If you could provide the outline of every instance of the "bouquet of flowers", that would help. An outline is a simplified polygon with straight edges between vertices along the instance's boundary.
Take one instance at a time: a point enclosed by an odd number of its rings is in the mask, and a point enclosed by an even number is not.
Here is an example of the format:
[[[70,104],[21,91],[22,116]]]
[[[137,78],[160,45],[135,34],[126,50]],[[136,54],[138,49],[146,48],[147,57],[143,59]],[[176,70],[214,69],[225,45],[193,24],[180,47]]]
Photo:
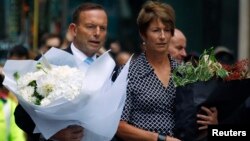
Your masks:
[[[80,94],[80,92],[84,75],[79,69],[75,68],[71,68],[68,66],[56,66],[52,68],[50,67],[46,68],[44,64],[39,62],[37,65],[38,70],[34,72],[30,72],[20,77],[19,73],[17,72],[14,73],[14,78],[16,79],[19,92],[20,97],[21,96],[27,101],[34,104],[44,106],[48,105],[52,102],[62,97],[69,100],[69,101],[72,100]]]
[[[213,50],[213,48],[208,49],[210,50],[205,50],[203,54],[200,57],[199,61],[194,63],[197,63],[195,64],[190,63],[192,62],[188,62],[186,63],[181,65],[174,70],[174,78],[173,76],[174,82],[176,87],[181,86],[185,86],[185,85],[199,81],[207,81],[215,77],[225,78],[228,74],[228,73],[216,59]]]
[[[214,105],[219,102],[224,104],[223,105],[219,104],[215,105],[218,107],[219,112],[224,113],[219,116],[219,121],[222,123],[229,118],[232,114],[234,112],[238,109],[239,105],[244,105],[245,99],[249,97],[250,95],[249,91],[250,81],[249,64],[249,63],[248,59],[244,59],[238,61],[232,65],[228,65],[222,64],[223,68],[228,71],[228,76],[224,78],[224,80],[222,83],[221,93],[225,91],[227,90],[227,95],[224,96],[221,94],[220,97],[215,100],[214,101]],[[245,124],[245,121],[240,122],[242,123],[238,122],[237,124]],[[213,96],[208,100],[212,101]]]
[[[125,101],[127,77],[129,61],[125,66],[115,81],[116,82],[111,82],[111,77],[115,64],[113,60],[107,52],[98,58],[89,68],[85,74],[76,66],[75,58],[70,54],[62,50],[54,48],[51,48],[46,54],[37,61],[29,60],[8,60],[3,69],[5,76],[3,84],[17,96],[19,102],[29,115],[30,115],[36,126],[34,133],[41,133],[47,139],[60,130],[70,125],[76,124],[84,127],[84,141],[100,141],[111,140],[115,133],[116,132]]]
[[[176,86],[176,127],[175,132],[178,137],[183,140],[196,140],[199,136],[198,126],[196,122],[197,118],[196,116],[199,112],[202,105],[209,107],[213,106],[217,107],[219,115],[219,123],[229,117],[231,113],[239,107],[249,95],[247,91],[250,84],[249,79],[239,80],[235,80],[225,81],[232,75],[232,71],[229,71],[225,66],[220,64],[216,59],[212,48],[208,49],[210,50],[205,50],[197,62],[192,63],[188,62],[179,66],[175,69],[173,74],[174,82]]]
[[[240,80],[248,78],[250,78],[250,74],[248,70],[248,68],[249,60],[247,59],[242,59],[244,60],[237,61],[235,64],[231,65],[226,65],[224,64],[222,65],[224,69],[228,71],[229,73],[229,75],[224,79],[227,81],[236,80]]]

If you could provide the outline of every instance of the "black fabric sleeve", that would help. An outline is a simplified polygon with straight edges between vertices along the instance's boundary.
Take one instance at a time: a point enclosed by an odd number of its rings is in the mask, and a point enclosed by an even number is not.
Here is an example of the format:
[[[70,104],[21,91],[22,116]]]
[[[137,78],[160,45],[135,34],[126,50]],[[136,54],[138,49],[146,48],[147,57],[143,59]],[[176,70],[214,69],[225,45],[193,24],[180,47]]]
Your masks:
[[[35,127],[35,124],[31,118],[28,114],[23,108],[19,103],[15,110],[14,114],[15,118],[15,121],[18,127],[22,129],[23,131],[27,133],[28,137],[31,141],[38,141],[40,137],[40,134],[39,133],[35,134],[34,135],[33,131]]]

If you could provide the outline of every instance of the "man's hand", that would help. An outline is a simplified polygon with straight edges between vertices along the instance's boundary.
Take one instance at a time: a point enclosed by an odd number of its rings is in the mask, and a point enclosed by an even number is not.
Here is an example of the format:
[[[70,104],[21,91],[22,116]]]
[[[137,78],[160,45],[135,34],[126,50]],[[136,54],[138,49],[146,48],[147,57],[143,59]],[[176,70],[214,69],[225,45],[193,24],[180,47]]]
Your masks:
[[[71,125],[59,131],[54,135],[50,138],[58,141],[81,141],[82,138],[84,134],[84,128],[80,126],[76,125]]]
[[[201,114],[197,114],[197,115],[198,118],[197,123],[203,125],[198,128],[200,130],[207,129],[208,127],[208,125],[214,125],[218,124],[218,112],[216,108],[216,107],[207,108],[203,106],[202,105],[201,110],[207,113],[205,115]]]

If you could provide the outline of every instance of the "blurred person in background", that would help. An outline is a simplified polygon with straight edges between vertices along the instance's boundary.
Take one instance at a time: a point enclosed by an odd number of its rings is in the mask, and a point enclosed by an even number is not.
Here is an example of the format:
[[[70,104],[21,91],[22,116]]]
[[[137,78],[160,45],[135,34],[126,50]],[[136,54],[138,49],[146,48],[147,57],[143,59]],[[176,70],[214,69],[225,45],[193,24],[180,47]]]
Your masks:
[[[217,60],[222,64],[224,64],[231,65],[235,63],[235,58],[233,52],[226,47],[224,46],[217,46],[215,49],[214,53]]]
[[[183,61],[186,62],[192,62],[192,64],[196,64],[199,60],[199,58],[200,54],[198,52],[194,51],[190,52],[189,52],[186,57],[185,57]]]
[[[112,52],[117,55],[120,51],[121,52],[122,49],[121,46],[120,42],[117,40],[116,40],[110,43],[110,45],[111,52]]]
[[[109,47],[111,51],[111,55],[114,57],[117,64],[117,67],[121,66],[126,64],[126,63],[129,59],[131,55],[128,51],[125,50],[127,49],[123,46],[122,45],[120,41],[116,39],[116,40],[111,41]]]
[[[72,42],[74,37],[70,31],[69,28],[65,36],[60,48],[63,49],[64,49],[68,48],[71,43]]]
[[[8,58],[7,59],[19,60],[23,60],[30,59],[29,50],[25,47],[22,45],[17,45],[15,46],[9,50],[8,54]]]
[[[171,38],[168,49],[169,54],[175,59],[176,59],[178,63],[182,63],[184,59],[187,55],[186,48],[186,43],[187,41],[185,36],[179,29],[175,28],[174,36],[172,37]]]
[[[126,63],[129,59],[131,55],[128,51],[125,51],[125,49],[122,45],[120,41],[117,39],[112,39],[109,44],[110,53],[111,55],[114,59],[116,63],[116,65],[114,69],[114,72],[112,77],[112,81],[114,81],[118,75],[121,70],[121,69]]]
[[[51,33],[48,33],[44,34],[42,38],[40,47],[39,48],[39,53],[43,53],[43,54],[47,52],[45,51],[48,51],[51,47],[60,48],[61,48],[62,40],[60,36],[56,34]]]
[[[110,53],[115,60],[117,65],[116,67],[119,67],[125,64],[128,60],[131,55],[127,50],[126,52],[126,47],[125,49],[123,45],[122,47],[122,43],[117,39],[111,39],[109,45],[108,43],[108,47],[110,51]]]
[[[130,54],[130,53],[123,51],[119,53],[118,53],[115,59],[116,61],[117,66],[122,66],[126,64],[126,63],[129,59],[131,55]]]
[[[17,103],[10,98],[8,97],[9,92],[3,85],[2,83],[4,79],[4,77],[1,70],[0,75],[0,132],[0,141],[25,141],[26,139],[24,132],[17,126],[15,122],[14,111],[16,107]]]

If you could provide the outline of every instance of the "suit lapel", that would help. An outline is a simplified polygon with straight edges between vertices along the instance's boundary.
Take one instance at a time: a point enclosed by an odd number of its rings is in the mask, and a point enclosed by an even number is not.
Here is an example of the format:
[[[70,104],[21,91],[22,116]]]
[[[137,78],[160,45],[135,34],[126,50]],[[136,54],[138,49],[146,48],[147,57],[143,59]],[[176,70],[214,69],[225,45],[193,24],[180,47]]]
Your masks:
[[[74,53],[72,51],[70,45],[65,49],[63,50],[67,52],[69,53],[72,54]]]

